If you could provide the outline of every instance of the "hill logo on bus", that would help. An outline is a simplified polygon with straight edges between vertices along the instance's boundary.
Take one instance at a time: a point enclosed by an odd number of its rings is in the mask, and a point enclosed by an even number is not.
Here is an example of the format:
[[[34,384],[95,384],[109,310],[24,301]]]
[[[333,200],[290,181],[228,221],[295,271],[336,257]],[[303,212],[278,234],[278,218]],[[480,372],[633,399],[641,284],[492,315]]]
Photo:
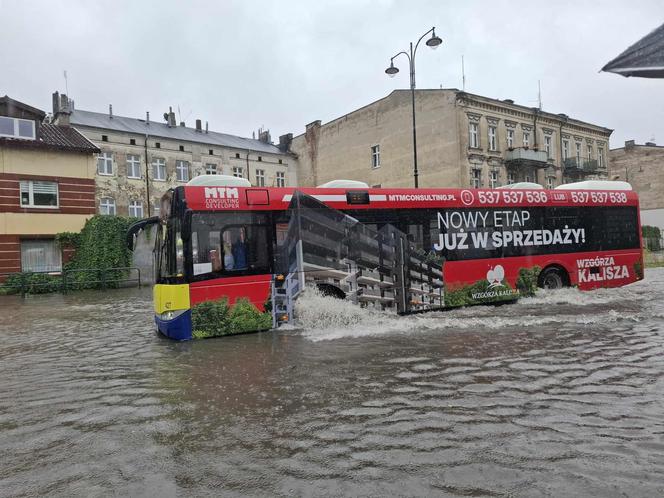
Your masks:
[[[211,209],[239,209],[239,192],[237,188],[221,187],[205,187],[204,191],[206,208]]]
[[[503,283],[505,274],[504,269],[502,265],[497,265],[494,267],[489,269],[486,275],[488,286],[487,290],[470,294],[473,300],[480,300],[515,297],[519,294],[517,290],[511,288]]]
[[[578,279],[579,283],[595,282],[599,281],[614,280],[629,278],[629,271],[627,265],[616,265],[613,257],[597,257],[577,260],[578,272]]]

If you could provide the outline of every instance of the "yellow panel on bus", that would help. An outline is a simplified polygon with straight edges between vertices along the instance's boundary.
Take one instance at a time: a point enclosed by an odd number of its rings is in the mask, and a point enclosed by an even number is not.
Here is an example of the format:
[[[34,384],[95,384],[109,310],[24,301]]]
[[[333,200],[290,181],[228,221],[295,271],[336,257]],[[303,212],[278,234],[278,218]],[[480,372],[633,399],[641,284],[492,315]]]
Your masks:
[[[189,284],[172,285],[162,284],[158,284],[153,287],[154,309],[156,314],[161,314],[168,311],[185,310],[190,308]]]

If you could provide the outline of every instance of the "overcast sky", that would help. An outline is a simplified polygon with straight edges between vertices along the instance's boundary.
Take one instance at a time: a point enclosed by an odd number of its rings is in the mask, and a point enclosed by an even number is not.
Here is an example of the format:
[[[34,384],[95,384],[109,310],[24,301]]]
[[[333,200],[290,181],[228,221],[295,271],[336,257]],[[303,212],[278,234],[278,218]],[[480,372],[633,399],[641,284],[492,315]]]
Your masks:
[[[664,22],[664,1],[453,1],[215,1],[56,1],[0,0],[0,93],[50,112],[52,91],[66,89],[62,71],[67,69],[69,93],[79,109],[106,112],[111,102],[115,114],[141,118],[150,110],[152,119],[159,120],[170,104],[191,127],[197,117],[210,123],[210,129],[248,137],[261,126],[270,129],[274,142],[281,133],[302,133],[306,124],[320,118],[324,123],[409,85],[406,58],[395,60],[402,72],[390,79],[383,73],[391,57],[433,26],[444,43],[434,51],[422,43],[416,57],[417,88],[462,88],[461,57],[465,59],[466,91],[494,98],[510,98],[520,105],[537,106],[538,79],[541,83],[543,109],[614,129],[610,146],[619,147],[627,138],[642,143],[653,138],[664,145],[664,80],[629,78],[597,71],[607,62]]]

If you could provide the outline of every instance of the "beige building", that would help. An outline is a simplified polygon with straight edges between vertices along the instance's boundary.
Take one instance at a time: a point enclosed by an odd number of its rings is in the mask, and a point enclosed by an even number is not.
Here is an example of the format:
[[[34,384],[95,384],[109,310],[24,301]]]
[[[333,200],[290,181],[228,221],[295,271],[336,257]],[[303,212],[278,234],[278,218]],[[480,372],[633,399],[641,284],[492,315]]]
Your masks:
[[[7,274],[23,271],[49,272],[62,270],[63,256],[54,236],[61,232],[78,232],[95,212],[94,194],[95,190],[94,182],[97,147],[72,127],[43,123],[46,113],[38,109],[5,96],[0,98],[0,282]]]
[[[524,181],[540,183],[550,188],[565,182],[587,179],[602,179],[607,177],[607,161],[608,143],[612,130],[559,114],[553,114],[517,104],[510,100],[496,100],[451,89],[416,90],[417,155],[418,159],[419,187],[464,187],[489,188]],[[412,187],[414,183],[411,93],[407,90],[398,90],[379,100],[325,124],[315,121],[306,126],[306,132],[292,139],[291,150],[298,156],[298,179],[301,186],[317,185],[339,178],[363,181],[373,186],[392,187]]]
[[[664,146],[658,146],[654,143],[648,142],[643,145],[635,144],[634,140],[625,141],[624,147],[613,149],[609,151],[609,174],[610,178],[629,182],[639,195],[641,212],[641,224],[656,226],[664,230]]]
[[[104,214],[144,217],[158,214],[161,196],[170,188],[184,184],[192,178],[201,174],[223,174],[246,178],[255,186],[292,186],[297,184],[296,171],[293,154],[286,151],[286,147],[271,144],[269,131],[259,131],[259,139],[252,139],[211,131],[197,119],[195,128],[186,127],[184,121],[177,125],[174,114],[171,109],[160,122],[150,120],[149,112],[144,120],[114,115],[110,105],[108,114],[75,109],[74,102],[56,93],[53,97],[53,118],[56,123],[69,123],[102,150],[97,157],[95,178],[97,211]],[[279,140],[288,140],[288,135]]]

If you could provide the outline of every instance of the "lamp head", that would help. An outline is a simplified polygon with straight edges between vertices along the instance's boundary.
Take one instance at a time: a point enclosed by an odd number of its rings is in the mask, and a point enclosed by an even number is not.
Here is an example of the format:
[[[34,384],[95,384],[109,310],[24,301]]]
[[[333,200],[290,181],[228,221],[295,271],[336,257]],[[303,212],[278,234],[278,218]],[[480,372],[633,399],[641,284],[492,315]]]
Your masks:
[[[391,61],[390,67],[388,67],[385,71],[386,74],[390,77],[394,77],[399,71],[399,69],[393,65],[393,62]]]
[[[442,39],[435,34],[435,29],[432,30],[432,35],[430,39],[426,41],[426,45],[432,48],[432,49],[436,49],[438,46],[442,44]]]

